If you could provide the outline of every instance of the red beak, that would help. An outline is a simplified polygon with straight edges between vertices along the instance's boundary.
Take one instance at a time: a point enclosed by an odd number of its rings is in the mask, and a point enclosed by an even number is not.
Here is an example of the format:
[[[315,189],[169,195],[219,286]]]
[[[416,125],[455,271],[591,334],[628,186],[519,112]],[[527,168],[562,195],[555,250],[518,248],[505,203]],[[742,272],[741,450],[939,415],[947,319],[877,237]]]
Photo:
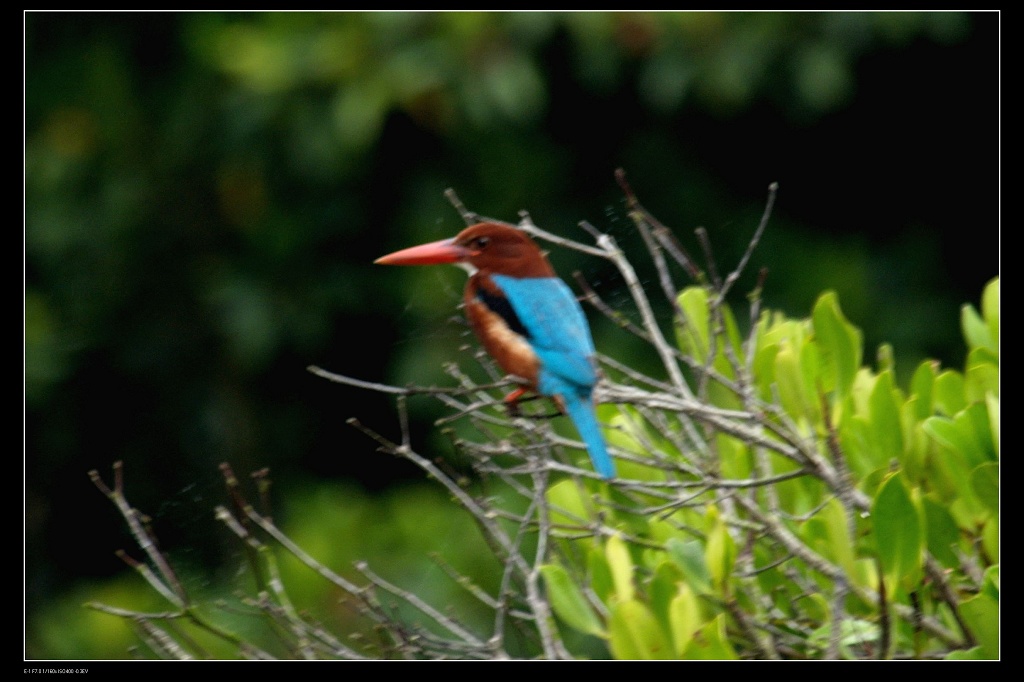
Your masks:
[[[454,239],[448,239],[403,249],[376,259],[374,264],[397,265],[423,265],[453,263],[461,262],[470,256],[471,250],[454,244]]]

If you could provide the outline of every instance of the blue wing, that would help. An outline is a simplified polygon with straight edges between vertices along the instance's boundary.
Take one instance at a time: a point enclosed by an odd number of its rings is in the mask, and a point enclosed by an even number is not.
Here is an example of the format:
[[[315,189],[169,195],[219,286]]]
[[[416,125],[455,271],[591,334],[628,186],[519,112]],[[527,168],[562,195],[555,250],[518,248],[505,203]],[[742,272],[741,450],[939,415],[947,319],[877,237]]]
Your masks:
[[[566,284],[557,278],[516,278],[500,275],[491,275],[492,279],[502,290],[527,333],[527,339],[542,362],[538,386],[540,392],[547,395],[559,395],[569,390],[589,394],[597,379],[593,362],[594,346],[586,319],[575,297]]]
[[[615,477],[615,467],[609,455],[597,421],[591,396],[597,377],[594,361],[595,350],[586,318],[576,298],[566,284],[557,278],[517,278],[491,274],[492,279],[504,293],[540,362],[537,390],[542,394],[561,397],[565,409],[584,442],[596,471],[605,478]]]

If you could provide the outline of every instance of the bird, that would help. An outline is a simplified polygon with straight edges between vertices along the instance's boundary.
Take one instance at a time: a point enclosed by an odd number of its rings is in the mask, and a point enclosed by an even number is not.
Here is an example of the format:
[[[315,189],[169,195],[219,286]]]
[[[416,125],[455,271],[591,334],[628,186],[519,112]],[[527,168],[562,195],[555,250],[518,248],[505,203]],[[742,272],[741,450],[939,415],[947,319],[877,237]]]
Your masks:
[[[596,417],[593,394],[598,377],[594,343],[586,317],[575,295],[555,273],[544,253],[526,233],[510,226],[492,222],[482,222],[465,228],[454,237],[400,250],[376,259],[375,264],[392,265],[456,264],[470,273],[463,294],[464,310],[470,326],[486,351],[505,372],[526,381],[504,399],[511,411],[515,411],[520,398],[528,392],[550,397],[572,421],[586,446],[595,471],[604,479],[615,478],[616,471]]]

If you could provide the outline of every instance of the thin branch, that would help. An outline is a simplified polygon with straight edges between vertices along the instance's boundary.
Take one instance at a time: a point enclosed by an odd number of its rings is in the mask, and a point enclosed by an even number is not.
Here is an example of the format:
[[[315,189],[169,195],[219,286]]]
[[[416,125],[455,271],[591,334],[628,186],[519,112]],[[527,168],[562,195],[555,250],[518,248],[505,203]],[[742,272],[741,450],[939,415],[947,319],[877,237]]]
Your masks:
[[[696,266],[693,260],[686,252],[670,230],[658,221],[639,201],[635,193],[626,178],[625,170],[618,168],[615,173],[616,180],[626,198],[628,210],[632,219],[652,226],[653,233],[660,243],[684,269],[694,282],[700,282],[704,279],[703,274]]]
[[[481,221],[480,216],[474,212],[469,211],[462,202],[453,188],[447,188],[444,193],[446,197],[463,219],[466,225],[469,226]]]
[[[470,388],[408,386],[401,387],[375,382],[371,382],[330,372],[319,367],[311,365],[307,367],[307,371],[320,377],[334,382],[372,391],[400,396],[423,395],[464,395],[484,390],[503,388],[522,384],[524,380],[508,377],[492,384],[477,385]]]
[[[398,597],[418,609],[432,620],[466,643],[475,648],[484,648],[486,644],[453,619],[442,613],[427,603],[415,594],[397,587],[370,570],[367,563],[361,561],[355,563],[355,568],[374,585]]]
[[[104,483],[96,470],[90,470],[89,475],[94,484],[114,503],[122,517],[126,522],[137,544],[148,556],[163,578],[163,582],[170,590],[159,589],[162,594],[177,607],[183,608],[188,601],[188,597],[173,568],[160,551],[154,536],[144,525],[138,511],[130,506],[123,492],[123,461],[116,461],[113,466],[115,478],[115,486],[112,490]]]
[[[736,267],[727,277],[719,293],[719,299],[724,300],[725,296],[739,278],[758,245],[772,213],[779,186],[777,182],[769,184],[767,201],[759,224],[744,253]]]

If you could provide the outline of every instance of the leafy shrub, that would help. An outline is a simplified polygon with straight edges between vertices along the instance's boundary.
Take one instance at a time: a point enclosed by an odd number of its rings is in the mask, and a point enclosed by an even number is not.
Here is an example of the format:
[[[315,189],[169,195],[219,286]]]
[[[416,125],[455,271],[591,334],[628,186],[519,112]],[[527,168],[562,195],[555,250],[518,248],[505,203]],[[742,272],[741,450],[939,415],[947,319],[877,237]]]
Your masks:
[[[304,551],[247,500],[229,468],[224,469],[235,506],[218,508],[218,516],[250,550],[256,590],[246,603],[274,633],[273,644],[258,644],[196,606],[118,485],[99,485],[117,503],[150,561],[135,566],[175,608],[167,613],[130,612],[97,603],[94,607],[132,619],[152,653],[176,658],[207,654],[170,622],[190,623],[248,657],[561,658],[610,657],[622,659],[847,658],[996,658],[998,650],[998,443],[998,279],[982,295],[981,311],[965,305],[961,321],[969,352],[963,372],[922,362],[905,390],[897,386],[891,348],[880,348],[875,368],[864,365],[862,335],[844,316],[834,293],[821,294],[807,319],[760,309],[761,278],[750,298],[749,330],[744,332],[725,299],[745,268],[767,222],[768,210],[738,266],[722,279],[712,267],[700,269],[667,229],[645,211],[620,175],[634,223],[643,236],[675,313],[671,343],[661,329],[630,262],[610,237],[588,227],[598,244],[591,247],[545,233],[524,215],[519,227],[543,240],[605,258],[617,267],[632,294],[635,310],[612,310],[581,281],[588,301],[645,342],[664,367],[664,376],[649,376],[604,356],[600,414],[620,473],[612,482],[595,476],[577,436],[541,404],[518,416],[505,413],[501,393],[514,385],[478,353],[479,367],[449,366],[456,387],[400,387],[371,384],[312,368],[327,379],[396,396],[402,438],[394,440],[352,419],[385,452],[411,460],[436,481],[477,525],[495,560],[493,575],[466,575],[446,565],[446,571],[477,606],[472,620],[385,580],[364,563],[356,564],[360,579],[345,578]],[[282,548],[297,557],[354,607],[341,635],[331,632],[290,599],[276,564]],[[415,450],[407,427],[406,402],[413,395],[429,395],[451,409],[440,424],[457,457],[436,461]],[[672,281],[678,265],[696,283],[677,292]],[[467,220],[477,219],[452,198]]]

